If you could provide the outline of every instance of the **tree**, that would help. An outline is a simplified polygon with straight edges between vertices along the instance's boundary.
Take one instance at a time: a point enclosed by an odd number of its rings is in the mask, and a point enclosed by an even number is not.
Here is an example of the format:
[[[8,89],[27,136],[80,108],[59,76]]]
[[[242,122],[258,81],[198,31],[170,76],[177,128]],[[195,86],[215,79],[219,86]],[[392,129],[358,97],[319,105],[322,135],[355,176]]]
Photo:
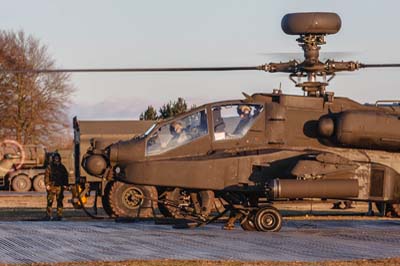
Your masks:
[[[172,108],[173,103],[172,102],[168,102],[170,103],[165,104],[160,108],[159,109],[159,117],[162,119],[166,119],[174,116],[173,107]]]
[[[177,115],[186,111],[187,111],[187,106],[186,102],[183,98],[179,97],[178,97],[177,101],[170,101],[169,103],[165,104],[160,108],[158,114],[156,110],[153,106],[148,106],[147,110],[140,114],[140,120],[152,120],[165,119],[176,116]]]
[[[175,116],[183,112],[187,111],[187,106],[186,102],[183,98],[179,97],[177,100],[177,101],[172,102],[171,100],[168,104],[164,104],[159,110],[160,116],[160,118],[164,119]]]
[[[174,115],[176,115],[187,111],[187,106],[186,102],[183,98],[179,97],[177,101],[173,103],[173,109]]]
[[[150,105],[145,112],[141,113],[140,116],[140,120],[157,120],[158,118],[157,112],[155,108],[154,107]]]
[[[61,135],[66,133],[65,129],[69,126],[67,112],[70,101],[70,96],[73,90],[70,80],[69,75],[65,73],[54,73],[50,74],[36,73],[0,72],[0,138],[12,138],[23,144],[31,143],[36,144],[40,143],[49,146],[54,142],[59,140]],[[55,62],[48,54],[46,46],[40,43],[40,41],[31,36],[26,36],[24,32],[0,31],[0,69],[32,69],[55,68]]]

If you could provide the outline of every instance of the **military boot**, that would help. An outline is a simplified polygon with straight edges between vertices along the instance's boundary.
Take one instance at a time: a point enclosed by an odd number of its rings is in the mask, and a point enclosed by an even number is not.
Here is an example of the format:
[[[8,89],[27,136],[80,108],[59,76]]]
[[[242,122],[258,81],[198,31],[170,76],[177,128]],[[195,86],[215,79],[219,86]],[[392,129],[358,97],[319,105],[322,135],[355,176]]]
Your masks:
[[[52,219],[52,217],[47,215],[46,215],[41,219],[44,221],[51,221]]]
[[[55,221],[62,221],[63,219],[63,208],[58,207],[57,210],[57,217],[54,218]]]

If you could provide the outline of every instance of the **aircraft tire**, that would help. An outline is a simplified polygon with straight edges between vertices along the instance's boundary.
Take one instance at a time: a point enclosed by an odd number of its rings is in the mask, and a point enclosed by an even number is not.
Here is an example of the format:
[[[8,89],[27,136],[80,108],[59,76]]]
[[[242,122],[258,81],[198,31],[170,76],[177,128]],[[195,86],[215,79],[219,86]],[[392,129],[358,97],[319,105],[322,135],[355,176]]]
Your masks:
[[[279,211],[275,208],[271,206],[265,206],[267,207],[260,208],[257,212],[255,216],[255,225],[258,231],[269,232],[276,232],[280,230],[282,226],[282,217]]]
[[[146,218],[153,217],[153,209],[158,204],[150,199],[157,199],[157,191],[155,187],[151,186],[146,186],[129,184],[117,181],[116,181],[111,184],[108,194],[108,201],[111,211],[116,217],[121,218],[138,218],[136,217]]]
[[[110,203],[109,193],[114,181],[111,181],[107,183],[104,190],[104,194],[101,198],[103,208],[105,212],[108,216],[112,218],[113,217],[117,217],[111,208]]]

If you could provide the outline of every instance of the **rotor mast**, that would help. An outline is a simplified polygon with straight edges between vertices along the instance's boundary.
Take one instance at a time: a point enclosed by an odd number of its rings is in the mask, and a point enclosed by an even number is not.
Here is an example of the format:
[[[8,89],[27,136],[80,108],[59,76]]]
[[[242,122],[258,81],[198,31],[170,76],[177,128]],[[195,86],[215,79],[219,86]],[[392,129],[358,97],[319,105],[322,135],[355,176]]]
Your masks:
[[[304,53],[304,60],[300,62],[293,60],[286,62],[274,63],[266,64],[264,70],[268,72],[286,72],[290,73],[289,78],[309,96],[324,96],[326,93],[326,88],[337,71],[352,71],[359,68],[359,64],[353,61],[345,62],[337,62],[332,60],[328,60],[324,63],[319,60],[319,52],[322,45],[326,44],[325,37],[328,34],[335,34],[341,29],[341,21],[339,16],[334,13],[325,13],[317,12],[315,13],[296,13],[288,14],[283,17],[281,25],[282,29],[286,34],[293,35],[299,35],[300,37],[296,39]],[[327,80],[327,76],[331,77]]]
[[[299,44],[299,46],[303,49],[304,55],[304,61],[300,64],[311,69],[311,71],[307,71],[304,73],[307,77],[307,81],[300,83],[296,83],[296,87],[301,87],[309,96],[313,96],[324,95],[326,86],[328,86],[328,82],[326,80],[326,72],[318,72],[313,69],[314,66],[322,67],[322,64],[319,59],[319,50],[321,49],[320,45],[326,44],[325,39],[325,35],[321,34],[317,35],[311,34],[305,34],[307,35],[302,35],[296,40]],[[318,75],[323,77],[323,81],[319,82],[317,79]],[[303,75],[300,76],[300,80]]]

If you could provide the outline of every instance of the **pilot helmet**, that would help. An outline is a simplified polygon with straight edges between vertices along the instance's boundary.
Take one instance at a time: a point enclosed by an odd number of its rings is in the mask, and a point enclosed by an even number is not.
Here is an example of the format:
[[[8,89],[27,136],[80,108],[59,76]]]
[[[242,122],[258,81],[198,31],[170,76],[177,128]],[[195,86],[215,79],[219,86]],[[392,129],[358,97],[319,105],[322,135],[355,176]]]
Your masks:
[[[176,134],[180,134],[182,132],[183,128],[183,126],[181,122],[175,121],[173,122],[172,122],[170,126],[170,130],[171,134],[175,135]]]
[[[244,116],[250,115],[252,108],[250,106],[246,105],[240,105],[237,107],[237,111],[239,115],[246,115]]]

